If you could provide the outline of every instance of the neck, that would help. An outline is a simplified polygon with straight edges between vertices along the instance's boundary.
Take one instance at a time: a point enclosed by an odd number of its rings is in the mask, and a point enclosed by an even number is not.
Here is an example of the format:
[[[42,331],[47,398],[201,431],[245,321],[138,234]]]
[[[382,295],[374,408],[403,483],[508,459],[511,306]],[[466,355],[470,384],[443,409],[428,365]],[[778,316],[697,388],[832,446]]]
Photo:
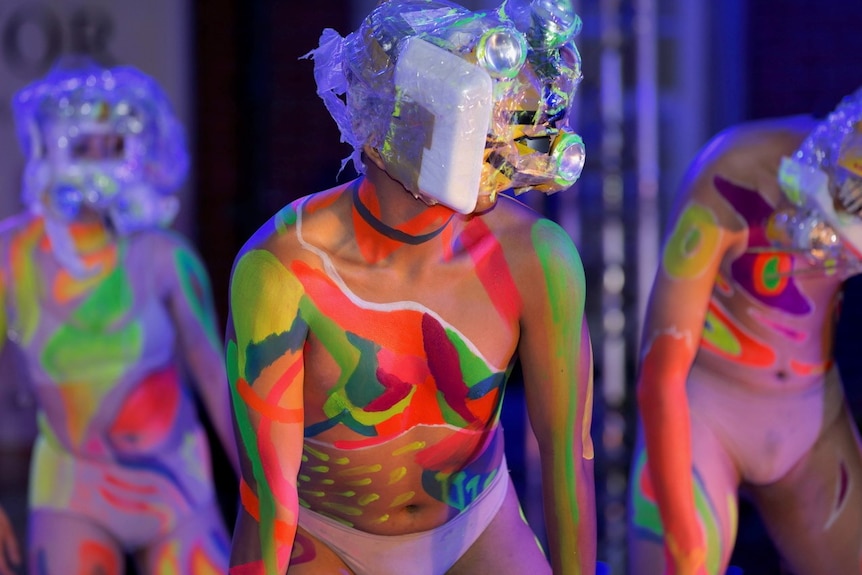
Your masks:
[[[416,245],[424,243],[438,236],[448,226],[454,215],[453,210],[441,205],[430,206],[415,197],[398,182],[372,164],[368,169],[367,176],[358,180],[353,186],[352,192],[355,212],[364,223],[383,238],[405,244]]]
[[[446,227],[453,216],[452,214],[443,214],[443,219],[429,210],[405,221],[397,225],[391,225],[384,222],[381,215],[377,198],[373,193],[361,192],[368,186],[354,184],[352,192],[354,209],[357,215],[372,229],[383,237],[403,244],[416,245],[423,244],[438,236]]]
[[[424,247],[433,251],[441,251],[441,257],[445,257],[453,240],[453,227],[450,223],[455,214],[451,209],[441,206],[429,206],[414,197],[402,186],[380,170],[369,168],[369,175],[354,182],[348,192],[352,194],[353,208],[352,220],[356,244],[364,260],[369,263],[391,262],[404,248],[412,248],[403,254],[414,262],[419,255],[416,248]]]

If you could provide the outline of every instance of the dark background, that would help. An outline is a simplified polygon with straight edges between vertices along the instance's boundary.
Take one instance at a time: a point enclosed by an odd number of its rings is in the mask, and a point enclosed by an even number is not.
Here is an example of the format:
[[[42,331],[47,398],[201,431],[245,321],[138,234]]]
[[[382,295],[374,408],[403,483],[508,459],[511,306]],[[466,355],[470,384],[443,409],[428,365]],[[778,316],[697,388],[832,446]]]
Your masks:
[[[603,320],[603,223],[615,216],[625,226],[625,269],[628,279],[638,274],[637,235],[644,218],[636,183],[638,121],[647,106],[636,97],[636,13],[645,6],[654,8],[659,60],[655,86],[660,100],[657,141],[661,181],[660,206],[667,205],[679,178],[679,166],[686,164],[706,139],[735,122],[804,112],[822,116],[862,83],[861,0],[576,0],[585,25],[578,42],[584,61],[579,132],[585,139],[588,160],[584,175],[572,193],[577,201],[566,203],[554,196],[538,206],[550,218],[576,220],[582,233],[576,238],[588,279],[587,313],[596,352],[607,343]],[[245,240],[280,207],[298,197],[336,185],[354,176],[349,167],[337,178],[342,159],[350,152],[315,92],[311,61],[300,58],[316,46],[322,28],[330,27],[345,35],[355,28],[355,4],[369,5],[373,0],[191,0],[191,120],[194,196],[189,233],[209,269],[222,326],[227,315],[228,283],[232,261]],[[635,421],[631,392],[616,406],[602,402],[606,370],[597,352],[594,430],[599,521],[599,558],[610,563],[618,575],[624,514],[617,477],[625,474]],[[849,280],[835,350],[850,402],[858,421],[862,413],[862,358],[858,326],[862,317],[862,277]],[[515,373],[504,412],[509,464],[529,517],[535,508],[535,470],[531,468],[521,392]],[[732,562],[748,575],[785,575],[754,511],[743,503],[737,547]],[[618,18],[623,104],[617,134],[610,134],[608,123],[601,120],[609,78],[602,78],[608,39],[602,36],[601,21],[609,11]],[[638,331],[637,282],[627,280],[620,305],[628,320],[622,335],[627,345],[625,373],[629,388],[633,385]],[[222,504],[230,523],[236,512],[236,483],[223,455],[217,451],[214,460]],[[613,214],[602,194],[601,181],[612,168],[624,182],[622,205]],[[0,496],[26,481],[26,466],[19,466],[0,458]],[[680,110],[699,107],[706,111],[698,118],[697,136],[686,145],[674,140],[686,121]],[[682,59],[692,36],[700,37],[705,50],[693,67],[682,71],[674,63]],[[676,88],[696,72],[698,101],[675,100]],[[611,137],[621,136],[618,162],[610,168],[602,153]]]
[[[329,26],[344,35],[352,30],[351,1],[300,2],[272,0],[196,0],[195,5],[196,134],[195,168],[198,185],[197,243],[210,270],[221,314],[226,314],[228,276],[232,260],[244,240],[278,208],[297,197],[335,185],[340,161],[350,150],[339,142],[338,130],[315,94],[311,61],[298,59],[316,45],[320,30]],[[736,121],[804,113],[823,115],[862,83],[862,34],[858,33],[862,12],[861,1],[774,0],[706,2],[703,34],[710,36],[703,64],[707,115],[702,131],[707,138]],[[862,397],[857,389],[862,370],[858,328],[862,313],[862,280],[850,280],[837,342],[838,359],[855,413],[862,414]],[[753,510],[743,503],[738,543],[732,562],[750,575],[776,575],[783,572]],[[584,59],[585,78],[582,88],[585,111],[599,106],[600,72],[598,31],[588,17],[579,43]],[[608,534],[601,506],[610,502],[603,488],[602,443],[605,409],[597,402],[594,432],[597,442],[597,495],[599,499],[600,560],[612,552],[600,540]],[[582,220],[601,221],[602,208],[598,190],[589,188],[590,174],[602,168],[590,160],[578,194]],[[580,243],[592,294],[601,290],[602,264],[590,239],[599,235],[586,224]],[[623,176],[636,165],[634,120],[639,108],[636,100],[623,125]],[[623,29],[633,30],[635,2],[578,2],[583,14],[599,12],[605,4],[614,4],[621,15]],[[586,112],[580,129],[590,153],[601,146],[602,128]],[[517,435],[522,424],[516,379],[507,410],[508,432]],[[632,37],[622,38],[625,89],[634,84]],[[660,34],[659,59],[673,58],[675,48],[673,35]],[[659,18],[679,17],[680,2],[658,1]],[[592,298],[591,330],[600,335],[601,322],[596,296]],[[673,142],[660,139],[662,159],[678,153]],[[659,89],[675,80],[659,62]],[[633,199],[625,221],[637,227],[637,202]],[[521,491],[525,478],[517,471],[518,453],[509,456]],[[601,397],[602,371],[598,364],[596,375],[597,397]],[[660,129],[675,121],[672,114],[662,114]],[[622,412],[631,423],[632,405],[629,399]],[[562,215],[549,203],[547,216],[556,218]],[[627,237],[626,252],[634,250],[634,234]],[[627,372],[633,380],[634,360],[630,357]],[[339,181],[353,175],[348,168]],[[676,182],[663,182],[671,190]],[[601,345],[601,334],[593,343]]]

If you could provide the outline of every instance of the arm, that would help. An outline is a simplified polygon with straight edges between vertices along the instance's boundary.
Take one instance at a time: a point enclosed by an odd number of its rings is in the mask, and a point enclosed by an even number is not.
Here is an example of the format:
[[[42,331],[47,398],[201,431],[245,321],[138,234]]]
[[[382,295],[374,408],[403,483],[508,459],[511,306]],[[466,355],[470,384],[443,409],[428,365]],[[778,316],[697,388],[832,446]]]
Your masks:
[[[15,575],[11,567],[20,565],[20,552],[16,536],[14,530],[8,517],[5,513],[2,507],[0,507],[0,575]]]
[[[176,328],[179,334],[184,357],[191,372],[193,383],[233,469],[239,474],[239,464],[232,427],[229,394],[222,352],[222,344],[216,328],[216,318],[209,278],[202,262],[190,247],[181,242],[176,244],[171,251],[171,259],[167,266],[171,269],[169,285],[169,305]]]
[[[12,525],[4,510],[0,506],[0,575],[13,575],[12,566],[20,565],[21,559],[19,545]],[[8,324],[5,304],[8,273],[4,268],[0,273],[0,335],[0,351],[5,347]],[[5,253],[5,245],[0,244],[0,253]]]
[[[596,560],[596,527],[593,468],[593,449],[590,433],[592,409],[592,360],[590,339],[584,316],[585,284],[582,264],[575,248],[566,232],[548,220],[541,220],[534,225],[532,240],[540,265],[524,280],[532,289],[524,300],[519,351],[523,371],[528,415],[539,446],[542,470],[544,513],[554,575],[594,573]],[[535,288],[535,278],[543,278],[540,291]]]
[[[744,232],[732,232],[732,228],[740,229],[740,224],[714,188],[712,170],[700,171],[696,165],[680,195],[680,207],[669,223],[670,232],[663,249],[661,261],[650,296],[641,347],[637,397],[646,443],[650,474],[665,532],[665,550],[669,574],[705,574],[705,539],[695,507],[689,404],[685,385],[699,345],[710,300],[721,262]]]
[[[303,350],[307,329],[300,315],[302,288],[298,280],[271,252],[260,249],[241,252],[232,275],[230,293],[231,312],[227,326],[226,355],[241,463],[241,503],[234,532],[230,562],[232,574],[253,574],[280,575],[286,572],[297,528],[298,500],[296,482],[302,454],[304,414],[303,405]]]

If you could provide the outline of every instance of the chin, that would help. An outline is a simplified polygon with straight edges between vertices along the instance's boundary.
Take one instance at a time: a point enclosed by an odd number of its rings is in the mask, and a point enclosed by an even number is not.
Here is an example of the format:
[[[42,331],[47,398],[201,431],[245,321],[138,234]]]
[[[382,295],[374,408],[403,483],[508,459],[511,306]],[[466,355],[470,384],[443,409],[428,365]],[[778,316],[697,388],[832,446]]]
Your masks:
[[[497,195],[492,196],[490,195],[482,195],[478,198],[476,206],[472,213],[478,215],[488,211],[492,209],[497,203],[498,199]]]

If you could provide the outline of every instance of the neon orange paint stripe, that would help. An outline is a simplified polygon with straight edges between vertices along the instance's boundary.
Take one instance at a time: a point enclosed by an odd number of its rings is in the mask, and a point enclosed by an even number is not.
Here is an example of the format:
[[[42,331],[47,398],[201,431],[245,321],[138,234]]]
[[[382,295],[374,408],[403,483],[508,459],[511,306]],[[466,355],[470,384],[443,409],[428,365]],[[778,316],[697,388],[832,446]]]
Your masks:
[[[800,362],[795,360],[791,360],[791,367],[795,373],[806,376],[809,375],[821,375],[830,370],[834,362],[830,359],[823,363],[812,364]]]
[[[493,294],[491,300],[501,318],[507,321],[511,321],[518,317],[522,304],[519,292],[511,273],[500,243],[487,226],[480,218],[474,218],[464,230],[462,240],[465,244],[472,259],[476,266],[477,274],[488,294]]]
[[[142,494],[151,494],[157,491],[156,487],[152,485],[143,485],[133,484],[123,480],[111,474],[107,473],[104,476],[108,483],[129,491]]]
[[[296,380],[299,372],[303,365],[301,358],[298,358],[279,378],[267,395],[267,404],[278,403],[285,390]],[[291,411],[302,411],[302,407]]]
[[[271,405],[258,396],[244,378],[238,378],[236,384],[237,391],[247,406],[254,411],[271,420],[283,423],[298,423],[303,421],[303,411],[301,408],[295,409],[286,409]],[[297,362],[294,365],[301,363]]]
[[[776,358],[774,350],[753,337],[745,331],[725,313],[723,309],[718,306],[715,301],[710,301],[708,308],[717,320],[721,322],[739,343],[740,349],[740,356],[735,356],[716,346],[704,338],[702,347],[742,365],[756,367],[768,367],[774,365]]]
[[[354,333],[358,336],[372,341],[396,354],[424,356],[421,329],[421,318],[424,312],[394,308],[390,310],[380,311],[362,309],[349,300],[335,284],[321,272],[313,269],[304,262],[295,262],[292,269],[315,304],[323,315],[330,318],[344,330]]]
[[[113,505],[121,509],[136,511],[148,511],[152,508],[149,504],[142,502],[124,500],[101,487],[99,491],[104,498]]]
[[[259,522],[260,518],[259,503],[258,499],[256,495],[244,479],[240,479],[240,499],[244,509],[257,521]]]
[[[243,507],[249,515],[260,523],[260,515],[259,500],[254,492],[244,479],[240,479],[240,499]],[[276,520],[274,533],[277,541],[286,543],[292,540],[293,526],[282,520]]]

